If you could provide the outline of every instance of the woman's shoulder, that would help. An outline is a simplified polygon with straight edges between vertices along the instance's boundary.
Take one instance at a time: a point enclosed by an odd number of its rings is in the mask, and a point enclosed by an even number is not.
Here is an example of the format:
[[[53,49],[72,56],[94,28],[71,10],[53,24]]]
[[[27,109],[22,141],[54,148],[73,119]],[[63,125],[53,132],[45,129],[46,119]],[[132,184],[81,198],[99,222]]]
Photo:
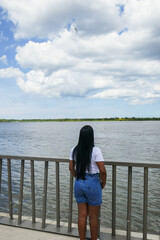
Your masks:
[[[96,162],[99,161],[104,161],[102,153],[100,148],[95,146],[94,148],[93,146],[93,153],[92,151],[93,156],[92,154],[93,160],[94,158]]]
[[[101,152],[100,148],[96,146],[95,147],[94,145],[93,150],[96,154],[96,152]]]
[[[69,159],[72,160],[73,160],[73,152],[75,147],[72,147],[70,151],[70,155]]]
[[[75,147],[75,146],[71,148],[71,151],[73,151]]]
[[[70,153],[74,153],[73,152],[75,148],[75,146],[71,148]]]

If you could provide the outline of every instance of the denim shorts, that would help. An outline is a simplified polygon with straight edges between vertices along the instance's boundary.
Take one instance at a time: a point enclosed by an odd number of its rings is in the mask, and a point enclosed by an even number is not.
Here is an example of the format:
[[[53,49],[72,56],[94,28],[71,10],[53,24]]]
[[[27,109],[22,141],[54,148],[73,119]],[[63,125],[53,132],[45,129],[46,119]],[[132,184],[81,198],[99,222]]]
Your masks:
[[[97,206],[101,205],[102,201],[102,189],[101,187],[99,174],[85,174],[85,180],[81,179],[75,180],[74,189],[74,194],[77,203],[89,203],[87,204],[93,206]]]

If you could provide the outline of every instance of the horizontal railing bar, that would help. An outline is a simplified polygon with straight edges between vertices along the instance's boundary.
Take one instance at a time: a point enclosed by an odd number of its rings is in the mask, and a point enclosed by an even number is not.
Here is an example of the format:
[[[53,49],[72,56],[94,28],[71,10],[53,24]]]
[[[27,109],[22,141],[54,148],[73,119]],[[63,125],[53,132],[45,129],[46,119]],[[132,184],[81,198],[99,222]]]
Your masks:
[[[0,155],[0,158],[7,158],[5,159],[9,158],[13,160],[19,160],[23,159],[26,160],[41,161],[45,161],[50,162],[48,161],[53,162],[67,162],[70,160],[68,159],[58,158],[42,157],[38,157],[26,156],[20,155],[22,156],[10,155]]]
[[[152,162],[152,163],[136,162],[120,162],[122,161],[118,162],[117,161],[109,162],[105,161],[104,164],[107,165],[123,166],[130,167],[140,167],[144,168],[142,167],[155,168],[160,168],[160,163]]]
[[[141,167],[156,168],[160,168],[160,163],[155,162],[149,163],[141,162],[131,161],[133,162],[117,161],[104,161],[105,166],[106,165],[110,165],[114,166],[114,165],[118,166],[135,167]],[[43,157],[38,157],[26,156],[20,155],[22,156],[8,155],[0,155],[0,158],[4,158],[6,159],[8,158],[14,160],[20,160],[22,159],[27,160],[40,161],[57,162],[69,162],[69,159],[65,158],[59,158]]]

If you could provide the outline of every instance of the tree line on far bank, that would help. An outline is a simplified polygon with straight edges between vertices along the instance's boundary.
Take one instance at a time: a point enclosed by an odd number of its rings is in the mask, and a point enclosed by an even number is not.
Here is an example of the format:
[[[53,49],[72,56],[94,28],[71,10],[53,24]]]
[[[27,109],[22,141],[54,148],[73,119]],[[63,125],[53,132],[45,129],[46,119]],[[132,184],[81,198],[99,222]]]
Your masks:
[[[77,118],[69,119],[71,118],[57,119],[0,119],[0,122],[62,122],[83,121],[159,121],[160,119],[160,117],[126,117],[122,118],[116,117],[112,117],[114,118]]]

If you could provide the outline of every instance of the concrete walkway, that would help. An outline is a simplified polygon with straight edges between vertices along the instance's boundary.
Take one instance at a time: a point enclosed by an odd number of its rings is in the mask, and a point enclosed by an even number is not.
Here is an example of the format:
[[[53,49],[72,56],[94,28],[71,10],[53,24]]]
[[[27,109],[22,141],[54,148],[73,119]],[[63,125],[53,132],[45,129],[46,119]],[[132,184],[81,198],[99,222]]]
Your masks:
[[[17,227],[2,225],[0,223],[0,240],[79,240],[79,238],[73,237],[71,237],[64,235],[49,233],[44,232],[40,231],[25,229]],[[126,238],[125,236],[121,235],[116,235],[116,237],[112,238],[110,233],[108,236],[102,234],[101,237],[101,239],[106,240],[125,240]],[[149,235],[148,233],[147,239],[150,240],[160,240],[160,236],[156,235]],[[142,234],[135,233],[133,237],[130,238],[133,240],[138,240],[142,239]]]
[[[78,238],[65,236],[57,234],[49,233],[47,233],[39,231],[24,229],[11,226],[0,225],[0,240],[78,240]]]

